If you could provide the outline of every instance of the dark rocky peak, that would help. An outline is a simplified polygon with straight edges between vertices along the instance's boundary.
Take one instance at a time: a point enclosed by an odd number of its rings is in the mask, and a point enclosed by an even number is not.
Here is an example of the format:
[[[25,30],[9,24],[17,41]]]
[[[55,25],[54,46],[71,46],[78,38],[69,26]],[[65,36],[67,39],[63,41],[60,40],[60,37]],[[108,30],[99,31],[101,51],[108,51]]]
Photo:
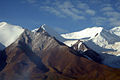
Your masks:
[[[37,28],[39,29],[35,31],[37,32],[46,32],[45,27],[47,26],[45,24],[43,25],[39,28]]]
[[[88,50],[89,49],[91,49],[87,47],[83,42],[84,41],[78,40],[72,47],[73,49],[79,52],[81,51],[84,52]]]
[[[35,33],[38,32],[47,33],[51,36],[54,37],[61,42],[64,42],[65,40],[62,36],[53,29],[52,28],[47,26],[48,25],[43,24],[45,25],[43,25],[39,28],[33,30],[31,31]]]
[[[102,59],[98,53],[88,47],[83,41],[79,40],[72,46],[72,48],[80,53],[82,53],[82,55],[83,55],[89,59],[91,60],[91,59],[96,62],[101,63]]]

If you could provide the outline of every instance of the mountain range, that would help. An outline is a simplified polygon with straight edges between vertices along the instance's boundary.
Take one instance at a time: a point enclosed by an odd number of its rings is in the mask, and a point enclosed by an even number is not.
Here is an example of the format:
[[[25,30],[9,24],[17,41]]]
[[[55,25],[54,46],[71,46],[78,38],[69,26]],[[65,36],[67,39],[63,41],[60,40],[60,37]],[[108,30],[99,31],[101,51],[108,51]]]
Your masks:
[[[120,27],[116,27],[110,30],[106,30],[101,27],[96,27],[88,28],[84,30],[77,32],[70,33],[64,34],[59,35],[56,31],[45,25],[42,25],[41,27],[31,31],[23,28],[19,26],[11,25],[5,22],[1,22],[0,25],[0,38],[1,36],[0,43],[0,50],[1,48],[0,55],[0,80],[120,80],[120,76],[119,53],[119,44],[120,38],[118,29],[116,29]]]

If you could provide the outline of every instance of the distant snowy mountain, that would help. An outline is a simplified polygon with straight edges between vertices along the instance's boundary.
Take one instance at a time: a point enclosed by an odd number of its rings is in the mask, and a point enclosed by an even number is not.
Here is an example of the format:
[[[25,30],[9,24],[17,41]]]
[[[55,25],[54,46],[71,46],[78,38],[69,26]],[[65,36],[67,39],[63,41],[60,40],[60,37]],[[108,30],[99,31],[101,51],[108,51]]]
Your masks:
[[[58,40],[62,42],[66,41],[65,40],[65,38],[64,38],[53,29],[44,24],[45,25],[43,25],[39,28],[37,28],[31,31],[34,32],[39,32],[44,30],[46,32],[51,36],[56,38]]]
[[[20,35],[24,30],[22,27],[14,25],[9,24],[5,22],[0,22],[0,41],[1,45],[0,46],[0,50],[1,50],[13,43]],[[2,47],[1,48],[1,46],[2,46]]]
[[[98,48],[94,48],[97,46],[104,48],[102,49],[109,49],[118,50],[119,52],[119,48],[120,49],[118,45],[119,45],[120,41],[120,37],[116,35],[113,33],[111,33],[111,31],[103,29],[102,27],[91,27],[93,28],[88,28],[81,31],[71,33],[65,34],[60,35],[67,39],[69,39],[64,42],[64,43],[69,46],[73,45],[75,43],[79,40],[81,40],[87,44],[88,46],[92,47],[94,51],[95,50],[97,52],[104,52],[104,50],[99,50],[99,48],[97,49]],[[92,43],[94,43],[96,46],[93,48]]]
[[[103,28],[101,27],[94,27],[90,28],[87,28],[83,30],[76,32],[75,32],[64,34],[60,35],[67,39],[77,39],[88,38],[92,38],[96,36],[94,35],[98,35],[96,34],[101,32]]]
[[[119,67],[120,69],[120,63],[118,63],[120,60],[119,56],[120,54],[120,39],[119,34],[120,28],[118,29],[117,27],[110,30],[106,30],[101,27],[91,27],[93,28],[88,28],[81,31],[75,32],[64,34],[60,35],[67,39],[69,39],[64,42],[64,43],[69,46],[72,46],[73,45],[79,40],[83,41],[87,46],[101,55],[104,59],[103,63],[109,65],[113,67]],[[107,55],[107,54],[111,54],[112,55]],[[114,57],[117,56],[119,57]]]
[[[64,42],[64,43],[69,46],[71,46],[76,43],[79,39],[82,40],[80,39],[84,40],[82,39],[87,40],[89,40],[93,38],[99,34],[97,33],[100,33],[101,32],[103,28],[101,27],[94,27],[90,28],[87,28],[83,30],[76,32],[69,33],[65,34],[61,34],[61,36],[67,39],[69,39]]]
[[[110,32],[111,32],[117,35],[118,36],[120,36],[120,25],[119,27],[115,27],[110,30]]]

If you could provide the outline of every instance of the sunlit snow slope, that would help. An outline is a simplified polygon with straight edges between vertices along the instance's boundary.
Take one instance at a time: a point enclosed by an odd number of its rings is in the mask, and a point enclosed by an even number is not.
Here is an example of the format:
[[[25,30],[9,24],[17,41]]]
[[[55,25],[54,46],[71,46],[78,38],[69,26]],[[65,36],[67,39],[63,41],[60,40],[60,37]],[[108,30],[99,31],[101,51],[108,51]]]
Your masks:
[[[93,28],[88,28],[81,31],[71,33],[65,34],[60,35],[67,39],[69,39],[64,42],[64,43],[69,46],[73,45],[77,40],[81,40],[85,42],[87,45],[88,46],[90,47],[97,52],[105,52],[105,50],[106,48],[108,52],[112,51],[107,49],[112,49],[113,51],[117,51],[115,50],[119,51],[120,49],[119,44],[120,46],[120,37],[115,34],[115,31],[114,33],[109,30],[106,30],[101,27],[91,27]],[[102,48],[97,48],[100,47]]]
[[[24,29],[18,26],[12,25],[5,22],[0,22],[0,41],[1,45],[7,47],[8,46],[16,40],[24,30]],[[5,49],[3,47],[0,49]]]
[[[119,57],[120,53],[120,38],[119,34],[120,32],[120,28],[118,27],[116,27],[110,30],[106,30],[101,27],[91,27],[93,28],[88,28],[81,31],[75,32],[64,34],[62,34],[63,37],[67,39],[69,39],[64,42],[64,43],[69,46],[71,46],[77,42],[79,40],[83,41],[87,46],[98,53],[100,53],[104,60],[103,59],[103,63],[112,67],[120,68],[120,55]]]

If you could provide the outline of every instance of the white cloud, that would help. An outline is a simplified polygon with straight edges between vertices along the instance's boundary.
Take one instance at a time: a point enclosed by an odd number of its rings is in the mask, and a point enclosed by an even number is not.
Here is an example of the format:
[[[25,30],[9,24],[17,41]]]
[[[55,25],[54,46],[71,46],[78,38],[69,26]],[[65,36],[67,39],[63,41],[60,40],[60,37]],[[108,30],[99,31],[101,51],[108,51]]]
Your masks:
[[[86,19],[86,15],[89,15],[94,16],[96,12],[94,10],[90,9],[90,6],[89,8],[88,4],[78,1],[75,1],[78,3],[75,4],[68,0],[60,2],[61,1],[57,0],[54,2],[50,3],[49,0],[47,0],[46,4],[44,1],[44,6],[41,6],[40,8],[54,14],[60,17],[70,17],[75,20],[85,20]]]
[[[110,18],[108,19],[109,21],[111,26],[120,26],[120,19],[114,18]]]
[[[111,4],[105,4],[107,5],[104,4],[100,11],[102,12],[104,16],[111,17],[112,17],[117,15],[117,17],[119,13],[116,11],[114,9]]]
[[[62,12],[60,12],[56,9],[52,7],[46,6],[44,7],[40,7],[40,8],[45,10],[51,13],[57,15],[55,16],[63,17],[67,17],[65,16],[62,14],[60,13]]]
[[[102,7],[101,11],[114,11],[114,10],[111,6],[108,6],[103,8]]]
[[[90,15],[94,16],[96,12],[94,10],[88,9],[87,11],[86,9],[86,13]]]
[[[120,20],[118,21],[113,21],[109,24],[112,26],[120,26]]]
[[[70,9],[66,8],[61,8],[61,11],[65,14],[67,15],[65,16],[69,16],[76,20],[82,19],[86,19],[85,18],[84,16],[81,16],[77,14]]]
[[[32,4],[37,2],[37,0],[25,0],[28,2]]]
[[[83,14],[83,11],[80,10],[75,8],[70,9],[75,13],[78,14]]]
[[[120,18],[112,17],[107,17],[109,18],[103,17],[94,17],[91,19],[93,23],[97,26],[101,26],[103,25],[106,26],[104,25],[110,26],[114,26],[112,27],[116,26],[120,26]]]
[[[120,17],[120,13],[116,11],[110,11],[103,13],[103,14],[108,17],[119,18]]]
[[[117,7],[115,8],[112,6],[114,5],[106,2],[109,2],[109,0],[105,1],[107,0],[102,1],[105,2],[106,3],[101,3],[103,2],[99,0],[93,0],[89,2],[92,3],[94,6],[94,4],[96,5],[97,3],[98,7],[97,5],[98,10],[94,9],[91,8],[91,4],[87,3],[84,3],[84,0],[83,2],[79,0],[73,0],[75,1],[69,0],[62,1],[60,0],[52,0],[54,1],[48,0],[43,0],[45,1],[41,1],[39,5],[40,9],[40,10],[47,11],[47,12],[55,15],[59,17],[66,18],[71,18],[75,20],[84,20],[84,21],[88,19],[88,16],[90,20],[91,18],[91,22],[92,22],[96,25],[111,25],[111,26],[117,24],[115,25],[120,25],[120,12],[118,12],[120,9],[120,3],[118,3],[113,6]],[[31,4],[38,4],[39,1],[37,0],[25,0]]]
[[[86,18],[82,15],[83,13],[84,12],[76,8],[75,4],[74,6],[70,1],[67,1],[60,3],[60,1],[56,1],[56,2],[51,3],[51,6],[45,5],[46,6],[41,6],[40,8],[54,14],[60,17],[70,17],[75,20],[82,20]],[[45,4],[45,3],[44,2],[44,4]]]
[[[65,2],[61,5],[60,3],[58,6],[59,9],[62,13],[63,11],[63,15],[64,14],[67,16],[71,17],[76,20],[82,19],[86,19],[85,18],[84,16],[80,16],[80,15],[82,12],[76,8],[75,7],[71,2],[67,1]]]
[[[89,8],[88,4],[80,2],[79,0],[77,3],[77,7],[81,9],[89,9],[90,7]]]
[[[93,23],[97,26],[102,26],[104,23],[104,26],[107,21],[107,18],[103,17],[93,17],[92,19]]]
[[[99,4],[103,2],[100,0],[91,0],[90,2],[94,4]]]
[[[103,19],[104,22],[98,20],[98,22],[102,24],[103,25],[107,24],[109,26],[120,26],[120,12],[116,11],[116,8],[113,8],[113,5],[108,3],[109,4],[103,4],[101,10],[100,11],[103,16],[102,17],[106,19]],[[117,6],[118,6],[118,4],[114,4]]]

